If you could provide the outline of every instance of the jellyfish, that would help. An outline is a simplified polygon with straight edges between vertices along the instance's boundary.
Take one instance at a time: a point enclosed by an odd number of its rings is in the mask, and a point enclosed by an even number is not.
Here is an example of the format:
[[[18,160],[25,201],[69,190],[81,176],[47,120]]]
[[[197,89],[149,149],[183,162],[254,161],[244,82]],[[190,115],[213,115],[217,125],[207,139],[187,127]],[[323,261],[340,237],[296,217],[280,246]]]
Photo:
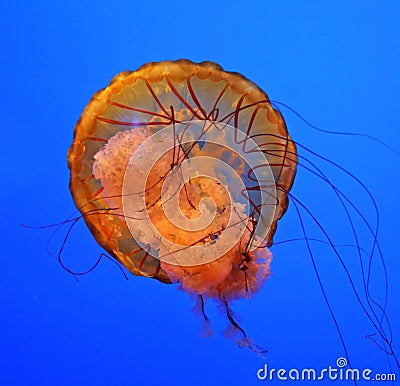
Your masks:
[[[109,86],[95,94],[76,124],[73,143],[68,151],[68,164],[71,172],[70,189],[76,205],[97,242],[132,273],[168,283],[178,283],[182,290],[197,297],[200,305],[209,298],[224,304],[231,325],[243,333],[243,343],[248,344],[246,335],[233,318],[229,305],[234,300],[252,296],[270,275],[271,247],[278,222],[288,208],[287,195],[293,183],[297,161],[296,148],[288,133],[282,116],[270,103],[266,94],[252,82],[238,73],[226,72],[217,64],[210,62],[194,63],[187,60],[148,63],[136,71],[120,73],[113,78]]]
[[[232,302],[244,298],[251,298],[271,276],[272,246],[279,221],[287,210],[290,198],[297,213],[303,210],[319,225],[318,221],[302,202],[290,193],[299,164],[329,185],[342,203],[347,199],[311,161],[297,155],[297,148],[302,146],[291,138],[277,103],[271,101],[263,90],[239,73],[228,72],[213,62],[192,63],[189,59],[145,64],[137,70],[122,72],[114,77],[109,86],[97,92],[86,107],[75,127],[73,142],[68,153],[68,164],[70,171],[70,190],[76,206],[98,244],[134,275],[155,279],[166,284],[174,283],[196,300],[195,308],[208,327],[209,320],[205,311],[205,303],[211,299],[221,305],[228,320],[232,335],[239,345],[260,353],[265,352],[251,340],[235,318],[231,308]],[[380,316],[364,308],[390,355],[394,355],[391,342],[382,326],[382,319],[388,323],[382,307]],[[337,248],[321,226],[326,241],[340,258]],[[366,224],[375,239],[373,250],[378,249],[375,232]],[[312,240],[303,234],[308,247]]]

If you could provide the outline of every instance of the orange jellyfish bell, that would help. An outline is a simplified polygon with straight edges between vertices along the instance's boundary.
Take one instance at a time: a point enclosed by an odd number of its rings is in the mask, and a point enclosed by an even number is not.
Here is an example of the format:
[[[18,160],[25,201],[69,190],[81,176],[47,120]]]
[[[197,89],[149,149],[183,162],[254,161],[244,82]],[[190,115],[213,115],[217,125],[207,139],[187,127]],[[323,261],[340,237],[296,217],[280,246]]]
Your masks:
[[[249,296],[260,288],[270,274],[271,246],[278,221],[286,211],[288,203],[287,195],[293,183],[297,162],[296,147],[290,138],[281,114],[272,107],[266,94],[253,83],[238,73],[226,72],[217,64],[210,62],[194,63],[187,60],[147,63],[136,71],[122,72],[113,78],[110,85],[93,96],[75,127],[74,140],[68,154],[68,164],[71,172],[70,189],[76,205],[97,242],[132,273],[156,279],[165,283],[180,283],[182,289],[189,293],[223,302],[227,306],[229,301]],[[234,327],[238,327],[228,312],[227,314]]]

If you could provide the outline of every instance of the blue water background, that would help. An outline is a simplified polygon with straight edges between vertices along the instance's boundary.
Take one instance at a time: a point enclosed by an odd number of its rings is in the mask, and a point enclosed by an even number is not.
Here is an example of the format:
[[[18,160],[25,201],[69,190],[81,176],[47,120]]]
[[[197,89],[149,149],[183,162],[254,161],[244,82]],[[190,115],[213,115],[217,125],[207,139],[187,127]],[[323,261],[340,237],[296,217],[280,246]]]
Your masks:
[[[60,222],[76,210],[69,192],[66,153],[72,139],[74,125],[93,93],[106,85],[117,72],[135,69],[146,62],[183,58],[215,61],[230,71],[238,71],[255,82],[274,100],[288,104],[318,127],[331,131],[370,134],[400,150],[398,89],[400,85],[399,25],[400,5],[395,1],[336,1],[180,2],[170,1],[136,2],[132,1],[0,2],[1,129],[0,174],[0,385],[260,385],[255,372],[266,363],[272,368],[328,367],[345,353],[323,297],[304,241],[273,246],[272,276],[255,298],[232,304],[249,336],[269,351],[265,360],[246,349],[240,349],[221,333],[228,324],[212,303],[207,306],[216,333],[208,339],[200,336],[202,322],[191,313],[193,301],[174,286],[130,275],[128,282],[114,264],[105,260],[92,272],[76,282],[45,249],[51,230],[27,230],[19,224],[44,225]],[[356,175],[373,194],[380,213],[379,238],[385,258],[389,293],[387,309],[393,329],[394,347],[400,350],[399,168],[400,157],[378,143],[361,137],[322,134],[303,124],[293,113],[283,110],[292,138],[344,167]],[[375,332],[357,303],[342,268],[330,247],[313,241],[315,260],[342,332],[353,367],[370,368],[376,372],[391,372],[386,356],[366,335]],[[316,214],[337,244],[355,244],[346,217],[327,185],[300,169],[292,192]],[[65,262],[76,271],[88,269],[102,252],[83,223],[70,235],[65,252]],[[342,173],[328,167],[329,178],[375,223],[375,215],[367,194]],[[279,225],[276,242],[303,236],[293,204]],[[358,256],[354,247],[339,248],[363,298]],[[380,264],[374,259],[371,287],[382,302],[385,285]],[[371,246],[371,237],[359,220],[355,220],[362,245]],[[324,238],[303,212],[309,237]]]

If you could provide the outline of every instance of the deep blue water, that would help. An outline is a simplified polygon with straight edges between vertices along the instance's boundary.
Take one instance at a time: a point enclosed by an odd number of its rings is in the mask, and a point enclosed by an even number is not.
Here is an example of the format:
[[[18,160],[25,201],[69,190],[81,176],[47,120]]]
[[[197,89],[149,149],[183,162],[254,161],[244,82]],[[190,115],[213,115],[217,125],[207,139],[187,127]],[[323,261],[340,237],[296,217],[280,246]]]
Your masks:
[[[75,281],[45,249],[52,230],[23,228],[19,224],[46,225],[62,221],[75,211],[68,187],[69,175],[65,156],[72,139],[74,125],[92,94],[104,86],[119,71],[132,70],[149,61],[184,58],[215,61],[227,70],[240,72],[264,89],[272,99],[289,105],[312,123],[327,131],[361,133],[373,136],[400,150],[398,115],[400,8],[399,2],[354,1],[318,2],[218,2],[92,2],[72,1],[67,4],[44,2],[1,2],[0,9],[1,117],[2,146],[1,153],[0,233],[2,249],[0,263],[0,385],[260,385],[255,372],[265,364],[275,368],[326,368],[345,353],[320,288],[304,241],[274,245],[273,275],[256,297],[233,304],[249,336],[269,351],[265,360],[246,349],[240,349],[222,334],[228,322],[208,304],[216,334],[209,338],[200,337],[201,323],[191,312],[193,301],[174,286],[130,275],[127,282],[115,265],[104,259],[93,272]],[[306,125],[290,111],[281,108],[293,139],[351,171],[368,187],[379,209],[379,236],[388,275],[387,313],[392,326],[394,348],[400,351],[400,302],[399,215],[399,156],[377,142],[361,137],[320,133]],[[370,368],[376,373],[395,372],[400,379],[399,369],[389,367],[387,357],[366,335],[376,332],[357,302],[339,260],[330,247],[317,241],[312,242],[313,256],[354,368]],[[357,248],[340,246],[355,243],[348,221],[330,188],[300,167],[292,191],[318,218],[335,243],[363,300],[365,300]],[[90,268],[101,252],[83,223],[70,235],[65,252],[65,262],[76,271]],[[368,195],[355,182],[317,158],[313,161],[328,172],[330,181],[347,195],[374,225],[377,219]],[[279,224],[276,242],[304,236],[293,204]],[[371,293],[383,303],[385,283],[377,254],[371,266]],[[351,209],[362,247],[371,248],[372,237]],[[320,240],[324,238],[303,210],[308,237]],[[58,250],[60,238],[50,248]]]

